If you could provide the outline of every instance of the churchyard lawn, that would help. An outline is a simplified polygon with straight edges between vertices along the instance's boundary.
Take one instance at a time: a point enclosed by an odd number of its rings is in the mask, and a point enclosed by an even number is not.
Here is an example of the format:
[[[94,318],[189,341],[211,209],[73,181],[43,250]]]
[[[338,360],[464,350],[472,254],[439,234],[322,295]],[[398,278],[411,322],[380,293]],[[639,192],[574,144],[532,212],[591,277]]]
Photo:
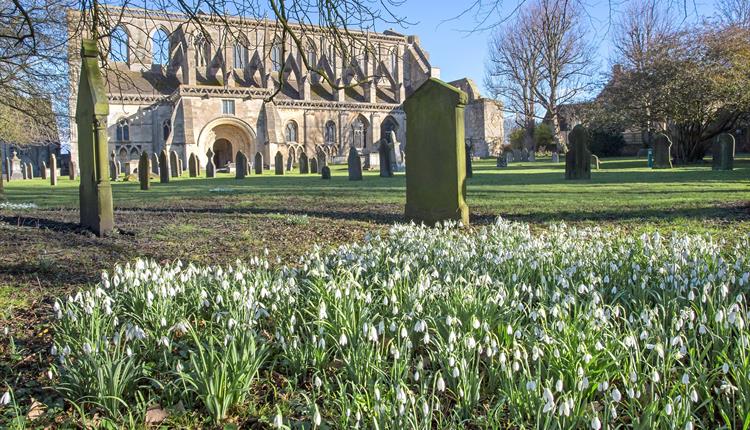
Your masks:
[[[78,229],[78,183],[61,176],[55,188],[40,179],[5,183],[5,201],[0,203],[0,378],[13,388],[14,397],[26,417],[32,397],[52,408],[38,423],[59,419],[80,421],[76,411],[54,409],[64,404],[50,384],[76,385],[75,374],[62,382],[56,370],[49,379],[50,364],[65,359],[48,354],[53,341],[52,323],[61,324],[54,340],[57,349],[69,344],[80,358],[93,346],[73,340],[91,333],[70,322],[71,315],[87,322],[85,300],[69,302],[64,297],[95,285],[115,267],[143,258],[167,265],[179,260],[200,265],[234,265],[238,259],[251,266],[253,256],[269,260],[271,271],[242,274],[248,281],[262,275],[267,283],[285,274],[272,273],[273,267],[299,267],[301,257],[309,264],[299,275],[311,294],[297,308],[280,306],[297,293],[285,287],[274,292],[274,318],[291,318],[298,311],[315,313],[296,328],[307,336],[318,335],[318,325],[335,328],[325,336],[334,356],[346,357],[344,363],[316,356],[315,346],[289,348],[283,355],[289,365],[255,381],[248,400],[254,409],[238,415],[231,408],[205,407],[198,388],[191,389],[196,400],[186,408],[203,411],[173,418],[183,425],[220,421],[226,416],[239,425],[252,425],[256,415],[269,425],[279,414],[286,425],[320,418],[341,429],[355,424],[355,414],[345,418],[346,409],[395,408],[381,413],[382,426],[394,425],[387,417],[451,426],[470,416],[481,416],[476,426],[523,423],[554,406],[560,420],[566,411],[583,414],[586,424],[611,413],[612,398],[628,397],[624,390],[640,386],[611,378],[617,392],[605,387],[601,409],[577,409],[593,392],[603,373],[616,372],[596,344],[589,345],[594,361],[585,371],[591,390],[578,387],[578,397],[562,396],[582,381],[579,370],[565,362],[577,354],[555,358],[554,348],[545,347],[538,373],[524,367],[518,386],[503,382],[501,374],[484,369],[476,373],[494,386],[477,389],[477,382],[455,376],[476,365],[470,351],[478,345],[512,353],[517,327],[496,326],[503,320],[522,322],[523,365],[533,364],[532,349],[541,346],[525,335],[534,327],[543,328],[527,311],[518,309],[501,316],[487,314],[480,305],[492,291],[479,289],[469,296],[478,306],[470,313],[452,316],[462,321],[457,365],[439,353],[448,345],[424,346],[433,356],[419,367],[423,379],[415,382],[412,368],[402,377],[404,385],[387,385],[378,372],[392,370],[393,350],[356,345],[385,339],[375,316],[391,312],[388,304],[362,308],[374,318],[364,332],[359,322],[349,321],[333,308],[337,299],[320,286],[324,275],[309,265],[325,260],[325,251],[343,244],[362,243],[368,235],[387,235],[393,223],[401,222],[405,202],[404,175],[380,179],[377,171],[365,172],[363,181],[347,181],[346,166],[332,166],[332,180],[291,172],[281,177],[268,172],[238,180],[225,174],[213,179],[182,177],[164,185],[153,179],[150,191],[141,191],[137,180],[113,183],[117,234],[103,240]],[[733,172],[712,171],[710,164],[662,170],[647,169],[644,160],[606,158],[588,181],[564,181],[564,163],[512,163],[509,168],[497,169],[494,160],[475,161],[467,195],[473,228],[488,228],[490,242],[511,250],[513,242],[524,245],[515,257],[528,262],[535,249],[561,249],[588,265],[585,274],[600,278],[599,299],[587,289],[577,295],[588,311],[598,312],[600,304],[639,316],[630,300],[643,306],[651,299],[632,284],[620,294],[600,282],[606,276],[628,276],[651,285],[659,277],[650,265],[614,270],[607,266],[625,254],[654,252],[653,267],[668,267],[672,250],[710,259],[744,242],[750,230],[750,157],[739,156]],[[434,244],[433,257],[443,250],[457,260],[438,276],[420,281],[429,283],[460,275],[460,260],[472,268],[471,277],[485,275],[495,278],[509,276],[514,265],[491,267],[455,250],[486,246],[477,238],[427,238],[430,234],[416,229],[395,232],[409,238],[403,245],[395,238],[364,245],[375,263],[377,253],[394,252],[394,266],[403,270],[407,255],[418,256],[421,242]],[[577,323],[569,309],[558,318],[563,324],[591,334],[602,332],[605,349],[623,363],[632,345],[615,346],[631,333],[636,337],[654,321],[661,331],[652,335],[657,351],[706,341],[663,323],[655,313],[630,325],[585,318]],[[654,355],[631,362],[638,377],[661,378],[666,384],[660,398],[682,393],[681,402],[695,395],[703,399],[713,395],[696,384],[709,387],[730,371],[690,367],[685,374],[653,374],[657,366],[671,367]],[[302,396],[319,396],[345,375],[362,377],[384,397],[382,402],[361,391],[358,403],[344,404],[337,396],[325,397],[319,407]],[[448,316],[462,293],[457,289],[445,300],[430,296],[417,306],[412,291],[396,287],[403,311]],[[431,333],[435,342],[445,341],[452,322],[431,318],[408,320],[408,340],[427,345],[424,333]],[[654,238],[642,245],[637,238],[658,231],[666,241],[669,234],[711,234],[714,244],[694,238],[652,250]],[[134,356],[175,375],[160,374],[153,380],[167,385],[180,375],[175,362],[137,351]],[[506,292],[504,299],[548,302],[560,284],[543,291]],[[686,404],[655,402],[653,423],[666,423],[665,408],[677,410],[683,422],[691,411]],[[516,274],[532,285],[560,274],[549,268],[541,267]],[[137,281],[132,271],[163,271],[151,262],[117,270],[125,286]],[[184,348],[192,335],[189,327],[179,326],[179,333],[164,340],[164,348]],[[171,266],[189,293],[191,280],[208,276],[205,272],[184,272],[185,267]],[[143,305],[139,298],[112,291],[114,302],[133,309]],[[663,294],[670,311],[681,312],[683,290]],[[497,216],[531,225],[531,234],[546,235],[540,243],[531,239],[520,224],[494,224]],[[164,302],[169,329],[187,318]],[[727,331],[714,308],[707,312],[709,330]],[[733,361],[737,353],[731,341],[710,346]],[[259,322],[268,337],[277,329],[291,341],[290,327]],[[733,300],[714,290],[702,293],[728,309]],[[371,354],[379,360],[370,371],[361,356],[348,356],[347,344],[356,353]],[[222,343],[227,332],[226,322],[214,323],[209,330]],[[492,403],[491,390],[509,394],[511,405]],[[183,380],[199,377],[186,355],[179,366],[187,366]],[[580,245],[588,239],[607,248],[602,256]],[[728,272],[712,265],[702,276],[727,277]],[[580,234],[559,225],[560,221],[574,227],[603,229]],[[157,348],[160,322],[147,334]],[[634,400],[615,411],[642,411]],[[430,418],[433,409],[450,410],[446,418]],[[341,264],[349,258],[343,251],[327,262]],[[400,355],[413,356],[416,350],[399,343]],[[328,364],[325,371],[305,367],[317,360]],[[202,303],[196,294],[180,312]],[[717,414],[735,407],[729,401],[711,412]],[[644,384],[642,404],[655,393]],[[13,418],[7,407],[0,414],[0,423]],[[176,389],[162,398],[178,401],[181,395]],[[500,345],[483,344],[488,331]],[[56,299],[67,317],[57,321]],[[102,405],[101,410],[118,410],[117,401]],[[747,261],[732,269],[741,277]],[[210,291],[210,307],[222,308]],[[401,416],[398,407],[417,401]],[[540,372],[554,385],[532,378]],[[418,263],[431,270],[437,260]],[[585,421],[562,420],[569,425],[579,426]],[[732,400],[750,406],[747,396]],[[242,290],[239,294],[253,296],[259,292]],[[559,341],[577,343],[572,335]],[[401,325],[408,319],[388,318]],[[555,390],[558,378],[565,389]],[[518,412],[508,416],[507,406]]]

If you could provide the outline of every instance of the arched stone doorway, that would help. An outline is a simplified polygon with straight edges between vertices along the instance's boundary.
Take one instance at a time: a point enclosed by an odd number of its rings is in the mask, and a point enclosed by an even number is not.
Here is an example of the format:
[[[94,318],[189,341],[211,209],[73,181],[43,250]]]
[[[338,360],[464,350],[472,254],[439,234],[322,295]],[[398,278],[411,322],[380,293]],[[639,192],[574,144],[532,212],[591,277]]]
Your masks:
[[[220,138],[214,142],[212,150],[214,154],[214,158],[213,160],[214,164],[217,168],[221,168],[225,166],[228,162],[233,162],[234,154],[233,148],[231,142],[224,138]]]
[[[391,137],[391,131],[397,134],[398,130],[398,124],[394,118],[389,115],[382,122],[380,128],[380,139],[392,144]]]
[[[206,163],[206,154],[210,148],[214,153],[214,163],[217,168],[221,168],[225,166],[227,162],[234,162],[234,158],[237,151],[243,151],[252,161],[256,152],[259,150],[256,144],[256,135],[254,130],[245,122],[237,118],[229,117],[221,117],[209,122],[202,130],[198,138],[199,151],[197,151],[202,163]]]

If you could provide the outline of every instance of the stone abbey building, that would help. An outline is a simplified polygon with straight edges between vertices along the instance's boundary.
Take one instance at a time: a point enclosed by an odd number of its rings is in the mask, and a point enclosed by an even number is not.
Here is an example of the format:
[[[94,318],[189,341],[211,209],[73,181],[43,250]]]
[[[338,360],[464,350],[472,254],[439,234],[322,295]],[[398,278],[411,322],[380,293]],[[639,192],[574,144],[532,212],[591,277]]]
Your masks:
[[[430,77],[439,77],[439,69],[434,68],[416,36],[405,36],[392,31],[380,33],[355,33],[356,40],[345,60],[340,47],[331,46],[320,29],[305,28],[304,51],[288,40],[282,47],[279,26],[273,21],[221,16],[200,15],[198,19],[188,20],[185,15],[151,10],[118,8],[107,11],[118,23],[102,32],[110,37],[103,43],[109,50],[105,67],[110,106],[108,124],[110,149],[126,169],[144,150],[151,154],[164,150],[175,151],[185,164],[190,154],[196,154],[204,166],[210,149],[218,168],[233,160],[237,151],[243,151],[251,161],[259,151],[267,167],[273,167],[276,153],[281,151],[287,168],[295,162],[303,151],[310,157],[323,153],[332,161],[344,160],[351,145],[356,147],[367,163],[371,159],[376,163],[379,143],[395,139],[393,161],[404,162],[406,120],[402,105],[406,97]],[[493,100],[481,99],[475,89],[466,110],[467,142],[478,156],[490,155],[503,138],[501,104]],[[72,87],[70,105],[74,114],[80,61],[80,43],[73,37],[69,52]],[[307,69],[302,56],[313,66],[323,70],[335,85],[331,85],[317,73]],[[76,127],[71,127],[71,158],[77,160]],[[80,12],[71,12],[68,17],[72,36],[80,18]]]

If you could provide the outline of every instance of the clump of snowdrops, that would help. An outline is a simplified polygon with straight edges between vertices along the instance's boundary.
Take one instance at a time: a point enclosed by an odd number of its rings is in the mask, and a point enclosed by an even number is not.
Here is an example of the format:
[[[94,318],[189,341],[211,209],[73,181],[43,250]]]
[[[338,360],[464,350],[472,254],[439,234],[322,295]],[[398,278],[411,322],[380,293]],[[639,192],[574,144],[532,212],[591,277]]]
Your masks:
[[[684,429],[740,426],[750,410],[750,355],[747,296],[750,273],[750,238],[739,238],[734,245],[715,242],[710,237],[656,234],[633,237],[621,232],[553,226],[541,233],[532,233],[527,225],[500,220],[493,225],[471,230],[452,225],[430,228],[411,225],[394,225],[387,235],[326,251],[318,249],[291,265],[274,265],[258,258],[226,267],[199,267],[178,262],[166,266],[145,260],[117,267],[97,286],[55,304],[58,319],[53,349],[59,382],[56,388],[77,406],[115,417],[152,404],[193,410],[220,424],[247,411],[266,411],[258,418],[278,427],[306,424],[339,428],[455,428],[472,424],[483,427],[567,428],[664,427]]]

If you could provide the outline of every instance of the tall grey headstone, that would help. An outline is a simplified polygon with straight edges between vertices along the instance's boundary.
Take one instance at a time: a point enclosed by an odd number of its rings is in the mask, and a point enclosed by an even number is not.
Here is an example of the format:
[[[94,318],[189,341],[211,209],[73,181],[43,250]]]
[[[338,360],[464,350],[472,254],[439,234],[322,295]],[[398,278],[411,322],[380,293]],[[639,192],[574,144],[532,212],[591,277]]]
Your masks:
[[[569,180],[587,179],[591,179],[591,153],[589,149],[590,136],[588,132],[583,126],[579,124],[569,133],[568,137],[569,145],[568,152],[566,153],[565,178]]]
[[[278,175],[283,175],[284,173],[284,164],[283,154],[279,151],[277,151],[274,161],[275,167],[275,174]]]
[[[208,178],[214,178],[216,174],[216,167],[214,163],[214,153],[210,147],[207,153],[206,176]]]
[[[256,152],[254,159],[254,171],[256,175],[261,175],[263,172],[263,156],[261,152]]]
[[[48,174],[48,170],[47,163],[43,161],[41,161],[40,170],[40,176],[42,180],[47,180]]]
[[[668,137],[662,133],[658,133],[654,141],[654,156],[653,169],[672,168],[672,162],[671,149],[672,143]]]
[[[302,174],[306,174],[310,173],[309,170],[308,158],[307,154],[303,151],[300,155],[299,158],[299,173]]]
[[[241,151],[237,151],[235,159],[235,164],[236,168],[235,177],[237,179],[244,179],[247,175],[247,166],[248,164],[247,160],[247,156]]]
[[[358,152],[356,148],[350,147],[348,158],[347,160],[348,164],[348,174],[349,180],[353,181],[362,180],[362,164],[361,159]]]
[[[170,155],[165,148],[159,154],[159,165],[160,179],[160,183],[169,183],[172,176],[170,172],[171,164]]]
[[[150,158],[147,152],[145,150],[141,155],[139,159],[138,169],[138,173],[140,185],[140,189],[145,191],[150,189],[150,178],[151,170],[149,165],[150,163]]]

